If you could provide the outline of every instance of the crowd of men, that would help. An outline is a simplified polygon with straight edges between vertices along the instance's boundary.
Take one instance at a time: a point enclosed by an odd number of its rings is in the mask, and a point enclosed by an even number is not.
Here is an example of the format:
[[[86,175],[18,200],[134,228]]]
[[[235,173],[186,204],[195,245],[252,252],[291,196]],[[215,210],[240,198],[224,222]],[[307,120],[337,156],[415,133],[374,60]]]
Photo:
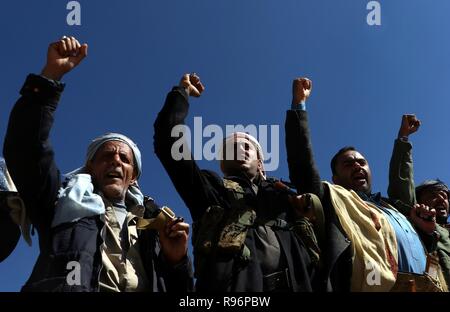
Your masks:
[[[450,284],[450,243],[448,222],[449,188],[442,180],[428,180],[417,186],[414,182],[410,136],[420,128],[420,121],[413,115],[403,115],[390,163],[388,199],[372,189],[372,175],[369,164],[361,152],[350,145],[340,149],[331,160],[332,183],[322,181],[314,160],[306,105],[313,83],[305,77],[293,80],[292,104],[286,115],[286,146],[290,183],[268,177],[264,168],[264,155],[260,143],[248,133],[237,132],[225,138],[221,152],[220,169],[222,174],[199,168],[192,156],[176,160],[172,154],[173,145],[184,136],[173,136],[172,129],[185,123],[188,117],[190,97],[200,97],[205,88],[197,74],[185,74],[170,92],[154,123],[154,150],[190,212],[193,222],[191,226],[175,215],[169,207],[157,205],[154,199],[143,194],[138,183],[143,164],[139,147],[127,136],[117,133],[108,133],[94,139],[88,146],[85,160],[80,167],[64,175],[60,174],[49,138],[59,100],[65,86],[61,81],[63,76],[79,65],[87,55],[88,44],[81,45],[74,37],[65,37],[49,45],[46,64],[39,75],[29,74],[11,113],[3,148],[4,159],[0,163],[0,233],[4,239],[0,243],[0,261],[6,259],[13,250],[21,236],[30,243],[30,228],[37,230],[40,254],[31,274],[22,291],[81,291],[222,292],[245,291],[255,292],[340,291],[447,291]],[[188,254],[188,241],[192,231],[193,265]],[[73,277],[70,264],[79,264],[79,276]]]

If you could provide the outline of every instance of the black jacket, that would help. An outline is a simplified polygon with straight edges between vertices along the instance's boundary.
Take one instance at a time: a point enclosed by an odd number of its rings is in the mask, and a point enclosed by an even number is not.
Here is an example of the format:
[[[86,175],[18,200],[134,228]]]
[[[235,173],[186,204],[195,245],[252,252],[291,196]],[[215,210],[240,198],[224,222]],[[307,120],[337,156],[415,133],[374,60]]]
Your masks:
[[[168,95],[165,103],[154,124],[155,129],[154,144],[156,153],[170,177],[175,187],[189,209],[194,221],[194,227],[211,205],[218,205],[227,210],[231,208],[231,203],[227,196],[223,181],[216,173],[200,169],[194,160],[184,159],[174,160],[171,154],[172,145],[181,137],[171,137],[171,129],[177,125],[183,125],[189,109],[188,96],[183,89],[175,87]],[[258,256],[259,248],[255,238],[255,227],[249,229],[244,244],[250,249],[251,257],[249,263],[243,263],[238,255],[228,255],[218,252],[214,252],[208,256],[198,253],[194,246],[195,263],[203,262],[202,268],[196,267],[196,275],[197,279],[196,290],[201,291],[267,291],[263,279],[263,273]],[[281,247],[281,260],[288,271],[292,291],[312,291],[311,282],[315,269],[304,245],[292,231],[280,228],[274,230]],[[246,203],[256,211],[257,219],[272,220],[283,220],[289,223],[294,221],[293,211],[290,210],[287,193],[276,189],[271,181],[262,181],[258,183],[258,192],[255,194],[248,180],[235,177],[229,177],[244,189]]]
[[[320,242],[322,245],[322,251],[323,267],[317,279],[317,284],[318,290],[327,291],[350,291],[352,268],[352,255],[350,246],[350,242],[340,224],[334,209],[331,203],[328,190],[322,182],[314,160],[306,111],[296,110],[289,110],[287,113],[285,126],[286,136],[286,144],[290,178],[291,182],[296,186],[299,193],[312,193],[317,195],[322,202],[325,216],[325,238],[324,242]]]
[[[51,228],[57,194],[61,182],[60,173],[54,161],[54,153],[49,140],[49,135],[53,122],[53,116],[65,85],[50,81],[40,76],[29,75],[21,91],[21,96],[12,110],[4,144],[4,154],[9,171],[24,202],[30,219],[39,235],[40,254],[29,279],[22,291],[98,291],[99,275],[102,264],[100,246],[103,242],[100,234],[104,224],[100,216],[86,217],[75,222],[67,223]],[[188,259],[175,267],[168,267],[162,260],[157,232],[152,231],[140,231],[138,240],[141,247],[141,255],[151,287],[150,291],[167,291],[180,292],[192,290],[193,284],[191,265]],[[66,281],[67,275],[74,268],[67,264],[72,261],[76,261],[80,264],[81,274],[81,285],[69,285]]]

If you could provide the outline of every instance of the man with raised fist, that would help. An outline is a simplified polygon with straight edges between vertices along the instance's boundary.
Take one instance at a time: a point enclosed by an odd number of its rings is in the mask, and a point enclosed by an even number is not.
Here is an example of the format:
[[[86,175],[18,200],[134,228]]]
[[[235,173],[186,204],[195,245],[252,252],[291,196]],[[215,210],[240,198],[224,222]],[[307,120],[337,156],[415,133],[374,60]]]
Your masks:
[[[328,229],[324,249],[326,264],[322,275],[324,289],[334,291],[391,291],[397,279],[398,272],[405,272],[423,274],[426,268],[426,257],[424,248],[416,230],[409,220],[378,193],[372,193],[371,187],[372,175],[367,159],[353,147],[345,147],[338,151],[331,161],[332,176],[333,184],[321,181],[313,156],[305,103],[311,92],[312,82],[306,78],[296,78],[293,83],[293,95],[292,108],[287,112],[286,123],[286,140],[290,178],[297,187],[299,193],[310,192],[318,195],[324,207]],[[430,236],[436,221],[431,220],[418,219],[416,224]],[[416,207],[425,215],[433,214],[422,207]]]
[[[448,222],[449,202],[450,191],[447,185],[438,179],[434,180],[426,180],[415,188],[412,152],[412,144],[409,140],[410,135],[418,131],[421,123],[415,115],[407,114],[403,115],[397,139],[395,141],[390,163],[388,195],[393,199],[398,200],[404,204],[402,212],[413,220],[421,221],[421,217],[422,211],[429,212],[432,218],[436,218],[436,226],[427,230],[435,234],[430,238],[433,238],[439,259],[439,263],[442,270],[447,287],[450,285],[450,242]],[[426,239],[428,235],[421,235]]]
[[[21,92],[21,96],[12,110],[4,144],[4,154],[8,168],[26,207],[27,214],[39,235],[40,254],[31,276],[22,291],[167,291],[176,292],[193,290],[192,270],[187,254],[187,244],[189,225],[176,218],[167,207],[159,208],[151,198],[144,197],[137,182],[142,170],[140,150],[132,140],[122,134],[110,133],[98,137],[90,143],[83,166],[61,178],[54,157],[54,152],[49,140],[49,136],[58,102],[65,85],[60,81],[64,75],[79,65],[87,55],[88,44],[81,45],[74,37],[65,37],[49,46],[46,64],[40,75],[29,74]]]
[[[264,157],[260,143],[251,135],[241,132],[232,133],[224,139],[220,160],[220,167],[224,177],[208,170],[200,170],[185,143],[180,150],[174,149],[175,143],[186,138],[181,132],[173,136],[174,129],[184,125],[189,110],[189,97],[199,97],[205,89],[197,74],[185,74],[178,85],[167,95],[166,101],[155,122],[154,149],[170,177],[175,187],[189,209],[193,219],[193,238],[196,285],[196,289],[201,292],[227,292],[231,291],[272,292],[313,291],[312,281],[319,262],[319,251],[315,234],[312,225],[314,214],[309,212],[319,209],[320,202],[311,197],[298,196],[280,181],[266,177],[263,163]],[[184,155],[181,159],[174,154],[174,150]]]

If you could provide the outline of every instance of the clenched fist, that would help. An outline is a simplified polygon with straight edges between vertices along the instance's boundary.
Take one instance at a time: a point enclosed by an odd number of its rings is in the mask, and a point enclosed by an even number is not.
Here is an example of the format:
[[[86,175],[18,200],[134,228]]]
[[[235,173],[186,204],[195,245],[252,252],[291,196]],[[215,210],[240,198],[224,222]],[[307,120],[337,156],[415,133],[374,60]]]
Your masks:
[[[425,205],[421,204],[415,204],[410,211],[409,216],[413,224],[417,226],[421,230],[425,233],[429,234],[433,233],[436,229],[436,210]]]
[[[184,88],[189,96],[199,97],[201,94],[205,89],[205,88],[201,82],[199,76],[198,76],[194,73],[190,74],[185,74],[181,79],[179,86]]]
[[[402,120],[398,135],[399,139],[401,137],[407,137],[411,134],[416,132],[419,128],[421,124],[420,119],[419,121],[415,115],[413,115],[406,114],[402,116]]]
[[[294,105],[297,105],[301,103],[305,103],[305,102],[310,95],[312,88],[312,81],[307,78],[295,78],[293,82],[293,90],[292,88],[293,96],[292,101]]]
[[[189,228],[189,224],[184,222],[183,218],[175,218],[167,223],[164,229],[159,230],[159,235],[161,246],[161,248],[166,259],[172,266],[178,263],[186,256],[187,252],[188,244]]]
[[[47,56],[47,62],[41,74],[47,78],[60,81],[64,74],[70,71],[80,63],[87,55],[88,44],[81,45],[74,37],[69,37],[63,36],[60,40],[49,45]]]
[[[312,199],[311,194],[301,194],[303,195],[294,196],[290,196],[288,200],[293,208],[295,213],[297,217],[303,217],[308,218],[309,221],[313,223],[316,221],[314,206]]]

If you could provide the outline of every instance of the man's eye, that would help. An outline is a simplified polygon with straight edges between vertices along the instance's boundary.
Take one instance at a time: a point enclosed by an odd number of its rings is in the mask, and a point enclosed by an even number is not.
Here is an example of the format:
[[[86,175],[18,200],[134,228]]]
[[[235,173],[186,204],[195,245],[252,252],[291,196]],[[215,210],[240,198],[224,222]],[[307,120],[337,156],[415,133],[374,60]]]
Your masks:
[[[130,164],[130,159],[126,156],[125,155],[121,155],[121,159],[123,162],[128,164],[129,162]]]

